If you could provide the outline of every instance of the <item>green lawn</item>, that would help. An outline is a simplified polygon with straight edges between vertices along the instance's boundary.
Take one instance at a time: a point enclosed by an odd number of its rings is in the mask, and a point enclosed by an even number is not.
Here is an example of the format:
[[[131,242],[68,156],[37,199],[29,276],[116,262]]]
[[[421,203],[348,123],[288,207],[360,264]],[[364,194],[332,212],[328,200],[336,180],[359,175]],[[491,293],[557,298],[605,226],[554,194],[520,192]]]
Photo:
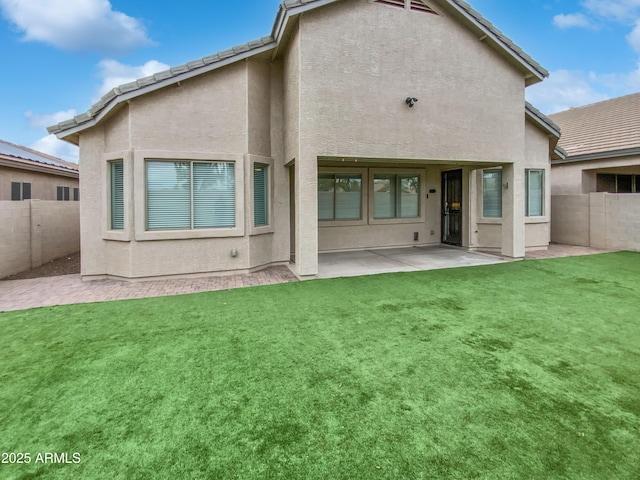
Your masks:
[[[0,314],[0,451],[32,453],[30,465],[0,465],[0,478],[165,479],[272,478],[295,479],[640,479],[640,253],[617,253],[597,256],[523,262],[459,269],[316,281],[175,297],[40,309]],[[35,464],[38,452],[80,452],[80,464]]]

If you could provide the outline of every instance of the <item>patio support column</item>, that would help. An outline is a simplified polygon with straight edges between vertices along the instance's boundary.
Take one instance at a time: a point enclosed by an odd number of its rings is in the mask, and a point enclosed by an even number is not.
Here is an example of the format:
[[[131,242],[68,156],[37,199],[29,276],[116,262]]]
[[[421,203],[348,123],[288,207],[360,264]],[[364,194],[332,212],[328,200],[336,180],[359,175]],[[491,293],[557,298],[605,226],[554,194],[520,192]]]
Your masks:
[[[301,151],[300,158],[296,160],[295,171],[295,265],[296,273],[301,277],[315,277],[318,272],[318,233],[317,210],[317,156],[309,154],[305,154]]]
[[[524,203],[524,190],[525,186],[524,177],[524,169],[514,164],[504,164],[502,171],[503,194],[502,201],[502,255],[511,258],[524,258],[525,254],[525,226]]]

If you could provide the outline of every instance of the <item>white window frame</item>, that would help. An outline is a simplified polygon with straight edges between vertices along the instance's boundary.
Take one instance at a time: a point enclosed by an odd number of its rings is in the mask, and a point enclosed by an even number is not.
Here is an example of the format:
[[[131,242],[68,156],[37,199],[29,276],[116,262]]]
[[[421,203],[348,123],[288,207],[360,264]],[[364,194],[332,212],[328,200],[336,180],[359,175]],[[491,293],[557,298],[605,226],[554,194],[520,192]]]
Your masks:
[[[244,160],[243,155],[223,154],[213,154],[198,152],[178,152],[143,150],[139,150],[134,153],[134,193],[135,215],[135,241],[146,241],[211,238],[232,237],[241,237],[245,235],[245,183]],[[234,163],[235,177],[235,228],[219,228],[172,230],[162,230],[146,231],[146,223],[147,207],[146,201],[146,160],[198,162],[219,162]]]

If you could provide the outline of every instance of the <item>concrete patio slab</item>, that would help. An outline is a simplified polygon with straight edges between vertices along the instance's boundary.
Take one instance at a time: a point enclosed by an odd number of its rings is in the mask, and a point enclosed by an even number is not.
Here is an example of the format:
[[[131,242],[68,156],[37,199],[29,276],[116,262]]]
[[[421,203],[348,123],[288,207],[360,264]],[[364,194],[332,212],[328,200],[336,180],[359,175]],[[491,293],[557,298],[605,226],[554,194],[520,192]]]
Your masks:
[[[379,274],[383,273],[421,271],[469,266],[494,264],[506,262],[503,258],[490,254],[470,252],[459,248],[440,246],[431,246],[427,247],[418,247],[383,249],[334,253],[319,254],[319,273],[318,278],[332,278]]]

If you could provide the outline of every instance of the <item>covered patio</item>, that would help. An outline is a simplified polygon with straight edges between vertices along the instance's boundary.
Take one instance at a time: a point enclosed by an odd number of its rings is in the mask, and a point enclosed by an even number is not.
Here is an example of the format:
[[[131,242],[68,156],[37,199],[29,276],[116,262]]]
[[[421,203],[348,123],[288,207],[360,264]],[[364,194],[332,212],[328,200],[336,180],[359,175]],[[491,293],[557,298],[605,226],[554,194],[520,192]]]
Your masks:
[[[383,249],[373,249],[334,253],[320,253],[318,257],[319,265],[319,271],[318,278],[329,278],[346,277],[397,272],[410,272],[502,263],[508,261],[501,257],[485,253],[471,252],[465,249],[439,245],[425,246]]]

